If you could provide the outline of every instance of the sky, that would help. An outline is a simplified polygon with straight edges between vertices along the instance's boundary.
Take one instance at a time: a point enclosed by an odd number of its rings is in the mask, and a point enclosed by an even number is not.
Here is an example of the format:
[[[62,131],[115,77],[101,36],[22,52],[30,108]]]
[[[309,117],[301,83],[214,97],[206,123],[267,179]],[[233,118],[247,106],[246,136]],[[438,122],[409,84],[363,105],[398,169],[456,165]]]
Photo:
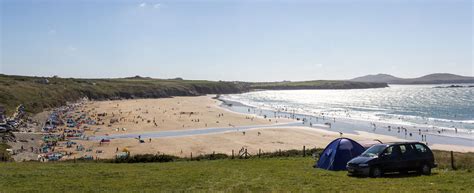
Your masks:
[[[260,81],[339,79],[348,79],[368,74],[387,73],[402,77],[413,77],[442,72],[474,76],[473,54],[473,2],[469,0],[432,0],[428,1],[412,0],[388,0],[384,1],[368,0],[316,0],[312,1],[294,0],[254,0],[192,0],[185,1],[175,0],[113,0],[0,0],[0,73],[16,75],[73,77],[80,78],[107,78],[139,76],[158,78],[168,78],[181,77],[187,79]]]

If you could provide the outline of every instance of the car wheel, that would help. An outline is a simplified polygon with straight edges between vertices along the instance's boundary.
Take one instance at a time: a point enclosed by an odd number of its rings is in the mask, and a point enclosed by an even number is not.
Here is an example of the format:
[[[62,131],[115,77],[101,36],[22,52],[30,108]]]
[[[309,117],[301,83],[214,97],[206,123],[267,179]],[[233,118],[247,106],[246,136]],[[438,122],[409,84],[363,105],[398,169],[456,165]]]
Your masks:
[[[382,170],[378,167],[373,167],[375,168],[371,168],[370,176],[376,178],[381,177],[383,174]]]
[[[430,175],[431,173],[431,167],[427,164],[423,164],[420,170],[423,175]]]

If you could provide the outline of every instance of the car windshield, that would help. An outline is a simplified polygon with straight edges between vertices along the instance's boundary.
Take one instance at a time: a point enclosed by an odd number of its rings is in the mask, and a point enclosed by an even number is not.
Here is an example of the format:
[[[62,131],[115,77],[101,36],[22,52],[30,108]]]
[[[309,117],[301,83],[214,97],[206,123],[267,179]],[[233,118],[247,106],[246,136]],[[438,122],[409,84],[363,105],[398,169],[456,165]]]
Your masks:
[[[373,157],[377,156],[383,151],[384,151],[387,146],[385,145],[375,145],[371,147],[361,154],[362,157]]]

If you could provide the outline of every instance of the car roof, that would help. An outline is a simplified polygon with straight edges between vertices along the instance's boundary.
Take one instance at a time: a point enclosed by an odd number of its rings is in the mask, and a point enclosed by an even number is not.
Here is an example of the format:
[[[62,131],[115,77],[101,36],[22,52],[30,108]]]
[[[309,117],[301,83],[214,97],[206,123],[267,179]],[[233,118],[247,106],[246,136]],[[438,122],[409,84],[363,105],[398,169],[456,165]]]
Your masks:
[[[391,145],[395,145],[410,144],[422,144],[422,143],[415,141],[411,141],[407,142],[390,142],[384,143],[382,144]]]

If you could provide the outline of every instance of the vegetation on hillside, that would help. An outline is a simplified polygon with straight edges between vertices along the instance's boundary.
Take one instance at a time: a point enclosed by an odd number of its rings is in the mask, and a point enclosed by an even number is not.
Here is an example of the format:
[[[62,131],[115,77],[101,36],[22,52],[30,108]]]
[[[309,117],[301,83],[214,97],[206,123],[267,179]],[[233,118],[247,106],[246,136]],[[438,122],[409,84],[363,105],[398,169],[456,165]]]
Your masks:
[[[40,112],[44,109],[63,105],[67,102],[73,102],[85,97],[95,100],[116,99],[147,98],[158,98],[176,96],[194,96],[208,94],[216,94],[237,93],[246,91],[244,85],[231,82],[223,82],[192,80],[185,80],[175,79],[171,80],[140,78],[106,79],[83,79],[61,78],[50,78],[0,75],[0,105],[5,106],[8,114],[11,114],[18,104],[24,104],[27,112],[34,113]]]

